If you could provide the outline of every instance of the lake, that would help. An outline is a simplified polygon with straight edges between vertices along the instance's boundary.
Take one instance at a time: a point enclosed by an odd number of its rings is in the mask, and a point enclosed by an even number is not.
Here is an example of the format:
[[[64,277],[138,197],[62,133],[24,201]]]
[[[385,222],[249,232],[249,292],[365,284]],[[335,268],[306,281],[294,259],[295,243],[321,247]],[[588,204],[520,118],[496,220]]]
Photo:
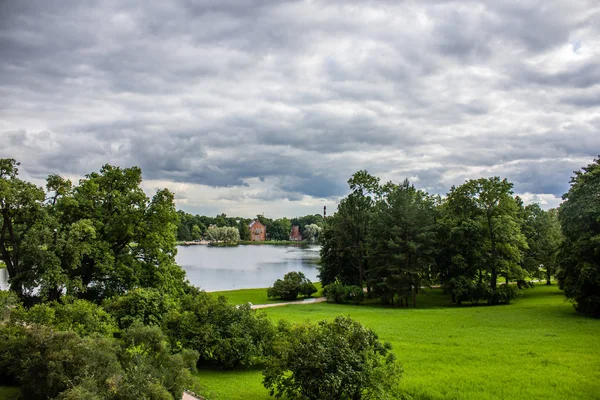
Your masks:
[[[177,262],[186,272],[187,279],[194,285],[208,291],[228,290],[252,288],[262,288],[271,286],[275,280],[283,277],[287,272],[296,271],[304,273],[309,280],[317,282],[318,269],[315,263],[319,258],[320,246],[307,246],[251,245],[241,245],[234,247],[214,247],[202,245],[191,246],[178,246]],[[0,289],[7,289],[7,271],[3,267],[0,271]]]
[[[316,282],[318,273],[316,262],[319,258],[320,246],[310,246],[306,247],[294,246],[264,245],[241,245],[234,247],[215,247],[200,245],[178,246],[177,262],[186,272],[187,278],[194,285],[208,291],[226,290],[270,287],[275,280],[283,277],[287,272],[296,271],[304,273],[311,281]]]

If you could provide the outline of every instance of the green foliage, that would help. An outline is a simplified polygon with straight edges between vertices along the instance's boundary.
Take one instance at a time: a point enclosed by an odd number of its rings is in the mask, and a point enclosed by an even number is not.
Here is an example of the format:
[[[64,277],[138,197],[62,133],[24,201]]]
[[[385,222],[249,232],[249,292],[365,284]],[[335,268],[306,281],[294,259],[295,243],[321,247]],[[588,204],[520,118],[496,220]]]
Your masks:
[[[16,161],[3,158],[0,162],[0,203],[4,217],[0,238],[0,255],[7,266],[12,290],[24,298],[51,300],[57,300],[64,294],[75,297],[90,299],[99,303],[105,298],[120,294],[137,287],[156,287],[166,293],[174,293],[182,291],[184,272],[175,263],[175,233],[178,218],[174,206],[174,196],[167,190],[159,190],[150,200],[141,189],[141,171],[138,167],[122,168],[106,165],[98,172],[90,173],[74,187],[71,182],[56,175],[49,176],[47,182],[48,198],[42,189],[18,179]]]
[[[564,201],[561,205],[559,211],[559,217],[562,227],[562,231],[565,239],[560,251],[560,269],[558,276],[560,287],[564,290],[566,297],[573,300],[578,311],[600,317],[600,201],[599,197],[600,189],[600,158],[580,171],[576,171],[571,180],[571,186],[567,194],[563,196]]]
[[[388,343],[381,343],[375,333],[349,318],[337,317],[332,321],[321,321],[316,325],[306,324],[287,327],[283,324],[273,355],[269,358],[263,373],[263,385],[277,398],[284,396],[289,399],[330,399],[391,398],[396,390],[402,373],[401,368],[390,351],[391,347]]]
[[[72,331],[57,331],[49,327],[33,323],[26,326],[10,324],[0,325],[0,366],[3,372],[2,380],[20,384],[25,398],[32,399],[60,398],[69,399],[80,395],[94,394],[83,398],[116,399],[147,398],[152,399],[180,399],[183,389],[188,386],[198,357],[196,352],[188,350],[173,355],[164,335],[158,327],[145,327],[137,324],[124,332],[122,341],[94,336],[81,337]]]
[[[136,322],[136,321],[145,325],[153,325],[162,326],[164,317],[176,306],[175,302],[166,295],[155,289],[147,289],[139,288],[131,291],[125,295],[108,299],[102,304],[105,308],[116,320],[121,329],[126,329]]]
[[[357,286],[353,285],[344,285],[338,282],[336,282],[323,287],[323,294],[329,302],[339,303],[337,304],[352,302],[350,303],[358,304],[362,302],[364,298],[364,293],[363,289]]]
[[[268,298],[280,298],[284,300],[295,300],[300,293],[305,297],[310,297],[312,294],[317,292],[317,289],[311,281],[301,272],[289,272],[284,276],[283,280],[281,279],[276,280],[272,287],[268,288],[267,292]]]
[[[551,277],[557,272],[557,255],[562,239],[560,224],[558,220],[558,214],[556,209],[552,209],[548,211],[542,210],[538,204],[532,204],[521,208],[522,230],[527,242],[527,248],[524,252],[522,262],[523,268],[527,271],[530,276],[540,279],[545,278],[548,285],[551,284]]]
[[[502,276],[507,279],[524,280],[527,275],[522,263],[523,252],[528,248],[526,239],[522,233],[518,202],[512,195],[512,184],[505,179],[495,178],[470,180],[458,187],[453,187],[448,194],[440,229],[442,248],[441,255],[438,256],[438,270],[443,284],[449,283],[453,278],[462,277],[475,281],[478,288],[482,288],[482,282],[490,289],[488,304],[496,304],[502,296],[496,295],[498,277]],[[457,287],[463,293],[463,284],[456,285],[456,280],[454,284],[446,285],[447,288]],[[458,293],[451,292],[455,301]]]
[[[428,283],[428,272],[435,259],[436,238],[435,227],[435,198],[422,191],[418,190],[406,180],[401,185],[388,183],[382,189],[382,195],[375,205],[368,231],[368,256],[369,260],[368,283],[371,289],[371,295],[381,298],[386,302],[393,302],[395,295],[399,300],[412,298],[414,307],[417,293],[422,285]]]
[[[164,324],[164,329],[174,348],[190,348],[199,352],[200,360],[217,364],[225,368],[232,368],[238,365],[250,366],[262,361],[264,354],[271,345],[273,334],[272,324],[263,316],[257,316],[248,305],[236,306],[230,305],[224,297],[215,297],[191,287],[186,295],[181,297],[179,310],[173,310],[167,317]]]
[[[51,238],[51,233],[49,228],[46,224],[48,217],[43,206],[45,195],[43,189],[18,178],[18,169],[19,163],[12,159],[0,159],[0,214],[2,218],[0,225],[0,259],[6,266],[10,282],[11,289],[20,296],[23,296],[26,289],[28,277],[32,268],[40,262],[44,261],[46,251],[40,246],[47,245],[47,241]]]
[[[222,227],[210,226],[207,230],[205,235],[206,239],[212,242],[235,243],[240,242],[240,236],[239,231],[237,227]]]
[[[376,196],[380,195],[381,189],[378,184],[379,180],[364,171],[359,171],[348,181],[353,192],[345,198],[340,201],[336,215],[328,218],[326,227],[320,236],[321,245],[321,265],[319,269],[319,277],[324,286],[337,281],[350,285],[357,285],[363,288],[369,266],[367,255],[367,240],[368,228],[371,221],[371,213]]]
[[[85,300],[73,299],[65,299],[64,303],[53,302],[37,304],[30,308],[25,308],[20,305],[18,305],[11,310],[10,317],[13,322],[27,325],[34,324],[46,325],[60,331],[71,331],[81,336],[98,335],[111,337],[118,330],[115,321],[111,315],[101,307],[95,304]]]
[[[318,243],[319,239],[322,229],[321,227],[315,224],[309,224],[304,227],[303,235],[303,239],[309,242],[310,243]]]

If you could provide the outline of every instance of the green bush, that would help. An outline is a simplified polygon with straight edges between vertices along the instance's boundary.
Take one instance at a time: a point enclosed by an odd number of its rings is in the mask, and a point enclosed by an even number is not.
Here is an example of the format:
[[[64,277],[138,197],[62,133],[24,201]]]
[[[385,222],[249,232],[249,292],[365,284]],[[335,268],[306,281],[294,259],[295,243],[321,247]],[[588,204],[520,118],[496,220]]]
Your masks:
[[[345,303],[351,302],[355,304],[358,304],[362,302],[364,298],[364,291],[359,286],[349,285],[344,285],[338,282],[327,285],[324,287],[323,292],[328,301],[340,304]]]
[[[276,344],[263,372],[263,385],[278,398],[319,400],[324,399],[360,399],[364,398],[375,399],[392,398],[396,392],[403,371],[391,352],[391,345],[379,341],[377,335],[357,322],[345,317],[337,317],[332,321],[321,321],[316,325],[306,324],[290,327],[283,324]]]
[[[267,292],[268,298],[280,298],[284,300],[293,300],[297,298],[298,294],[301,294],[305,297],[310,297],[312,294],[317,292],[316,288],[310,280],[306,278],[304,274],[300,272],[289,272],[284,276],[283,280],[281,279],[276,280],[272,287],[268,288]]]
[[[164,318],[170,310],[177,306],[175,303],[170,301],[168,296],[156,289],[150,288],[140,288],[131,291],[125,295],[114,297],[103,302],[103,306],[116,320],[121,329],[126,329],[137,321],[145,325],[156,325],[161,326]]]
[[[507,304],[521,296],[521,291],[514,285],[504,284],[498,286],[494,295],[494,304]]]
[[[75,299],[63,298],[64,303],[52,302],[38,304],[28,309],[19,304],[13,307],[10,315],[11,321],[23,324],[37,324],[52,327],[60,331],[72,331],[81,336],[96,334],[104,336],[112,336],[118,329],[113,317],[101,307],[88,301]]]
[[[180,399],[184,388],[191,384],[191,372],[195,370],[198,355],[196,351],[185,350],[173,355],[165,336],[158,327],[147,327],[136,324],[123,333],[123,340],[94,336],[81,337],[71,331],[62,332],[39,324],[24,325],[4,324],[0,326],[0,375],[2,382],[20,385],[24,398],[36,400],[54,398],[69,399],[81,398],[102,399],[130,399],[134,398],[157,399]]]
[[[262,314],[258,316],[248,305],[238,306],[233,306],[228,303],[225,297],[221,296],[217,298],[195,288],[190,288],[189,293],[182,297],[180,308],[169,313],[165,320],[164,329],[174,348],[188,348],[197,350],[200,356],[200,360],[215,363],[225,368],[232,368],[238,365],[250,366],[262,362],[265,352],[270,348],[275,331],[272,323]]]

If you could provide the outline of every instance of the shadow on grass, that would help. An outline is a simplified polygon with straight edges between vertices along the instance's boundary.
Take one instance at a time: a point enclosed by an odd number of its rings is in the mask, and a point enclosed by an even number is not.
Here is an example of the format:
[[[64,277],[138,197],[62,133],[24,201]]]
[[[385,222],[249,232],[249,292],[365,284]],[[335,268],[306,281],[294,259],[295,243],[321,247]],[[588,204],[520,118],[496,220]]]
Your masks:
[[[417,296],[416,303],[416,307],[413,307],[410,298],[408,306],[400,306],[396,304],[384,304],[378,299],[368,299],[359,305],[347,304],[347,306],[387,309],[410,310],[439,309],[454,309],[491,307],[498,308],[509,307],[518,304],[521,299],[526,298],[542,302],[544,298],[550,299],[554,299],[558,296],[564,296],[563,292],[558,290],[556,285],[535,284],[534,288],[522,289],[522,297],[508,304],[499,304],[491,306],[484,301],[476,303],[465,302],[460,305],[451,302],[451,298],[449,294],[444,294],[442,289],[438,288],[426,289],[422,289]],[[530,307],[535,308],[543,305],[534,303]],[[557,307],[564,311],[564,307]],[[565,302],[570,302],[566,299]]]

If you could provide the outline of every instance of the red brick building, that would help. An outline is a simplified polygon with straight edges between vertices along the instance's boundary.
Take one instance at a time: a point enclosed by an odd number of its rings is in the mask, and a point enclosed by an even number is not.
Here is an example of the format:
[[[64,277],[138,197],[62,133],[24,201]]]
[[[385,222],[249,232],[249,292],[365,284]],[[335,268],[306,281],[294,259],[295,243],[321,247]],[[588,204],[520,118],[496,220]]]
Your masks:
[[[299,230],[299,226],[292,226],[292,227],[289,238],[290,241],[302,241],[302,236]]]
[[[249,226],[250,232],[250,240],[253,241],[265,241],[266,239],[266,227],[257,219],[251,222]]]

